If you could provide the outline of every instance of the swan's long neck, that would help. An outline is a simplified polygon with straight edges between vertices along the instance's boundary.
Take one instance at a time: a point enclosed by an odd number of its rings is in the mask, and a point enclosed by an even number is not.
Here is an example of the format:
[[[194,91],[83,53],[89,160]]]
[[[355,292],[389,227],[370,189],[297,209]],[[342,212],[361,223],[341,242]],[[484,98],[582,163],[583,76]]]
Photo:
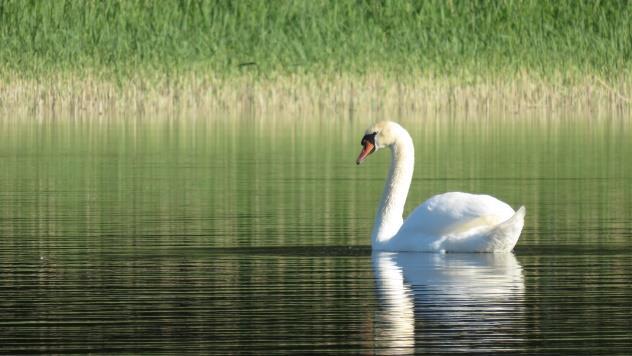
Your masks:
[[[381,201],[378,208],[374,227],[372,233],[372,243],[374,249],[386,244],[392,237],[396,235],[403,222],[403,213],[405,203],[411,182],[414,168],[414,148],[412,140],[409,134],[403,128],[398,134],[394,144],[390,146],[392,153],[392,160]]]

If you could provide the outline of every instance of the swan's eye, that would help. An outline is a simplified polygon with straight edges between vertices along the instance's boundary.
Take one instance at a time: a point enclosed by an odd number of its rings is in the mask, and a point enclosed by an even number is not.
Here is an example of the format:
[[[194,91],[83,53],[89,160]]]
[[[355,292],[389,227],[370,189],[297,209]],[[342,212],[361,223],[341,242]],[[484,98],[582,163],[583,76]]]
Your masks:
[[[361,145],[364,146],[367,141],[374,145],[375,143],[375,137],[377,133],[378,132],[374,132],[374,133],[364,135],[361,141]]]

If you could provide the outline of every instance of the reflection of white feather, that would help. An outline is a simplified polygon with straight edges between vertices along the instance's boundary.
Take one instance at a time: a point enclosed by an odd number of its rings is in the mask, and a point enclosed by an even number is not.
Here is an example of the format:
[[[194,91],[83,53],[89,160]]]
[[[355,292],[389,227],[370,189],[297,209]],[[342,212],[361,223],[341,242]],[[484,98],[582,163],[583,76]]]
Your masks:
[[[498,346],[493,340],[503,337],[502,333],[523,322],[524,283],[521,267],[513,254],[432,254],[405,252],[396,253],[374,252],[373,263],[377,287],[382,307],[376,333],[377,343],[385,347],[387,343],[393,352],[413,351],[415,344],[415,331],[425,340],[433,337],[444,338],[452,332],[481,346],[490,343],[489,352]],[[456,342],[445,339],[445,343],[456,347]],[[440,334],[433,334],[434,327],[440,330]],[[424,330],[415,330],[415,323]],[[512,343],[521,342],[513,336]]]
[[[384,325],[389,327],[381,328],[377,328],[378,334],[377,341],[384,340],[384,344],[378,343],[377,347],[381,349],[387,349],[391,353],[410,353],[414,347],[414,308],[412,292],[408,285],[404,281],[404,277],[401,269],[391,258],[374,258],[373,262],[375,270],[377,287],[380,292],[380,301],[384,308],[383,312],[378,314],[378,325]]]

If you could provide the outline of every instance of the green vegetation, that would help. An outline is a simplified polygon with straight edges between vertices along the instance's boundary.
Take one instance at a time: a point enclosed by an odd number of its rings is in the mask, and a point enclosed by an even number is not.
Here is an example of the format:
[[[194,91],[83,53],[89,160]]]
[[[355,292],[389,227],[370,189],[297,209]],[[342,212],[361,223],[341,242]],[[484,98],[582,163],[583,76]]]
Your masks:
[[[191,110],[199,109],[244,112],[276,111],[304,115],[320,115],[343,112],[382,115],[423,110],[488,110],[499,107],[513,112],[534,108],[592,110],[598,106],[627,113],[632,96],[632,1],[531,0],[517,1],[461,1],[439,0],[416,1],[322,0],[242,0],[236,1],[172,0],[154,1],[132,0],[89,1],[61,0],[0,0],[0,117],[19,111],[30,117],[35,112],[70,115],[134,111],[140,113]]]
[[[271,1],[264,0],[218,1],[173,0],[153,1],[132,0],[90,1],[60,0],[2,0],[0,4],[0,60],[2,71],[27,76],[59,71],[86,70],[126,76],[137,71],[176,73],[183,71],[201,71],[224,75],[239,74],[246,71],[267,75],[278,73],[362,73],[378,71],[396,75],[417,72],[434,76],[453,75],[468,77],[480,74],[531,72],[543,75],[554,73],[597,74],[610,78],[632,69],[632,1],[565,0],[561,1],[459,1],[437,0],[425,1],[325,0]]]

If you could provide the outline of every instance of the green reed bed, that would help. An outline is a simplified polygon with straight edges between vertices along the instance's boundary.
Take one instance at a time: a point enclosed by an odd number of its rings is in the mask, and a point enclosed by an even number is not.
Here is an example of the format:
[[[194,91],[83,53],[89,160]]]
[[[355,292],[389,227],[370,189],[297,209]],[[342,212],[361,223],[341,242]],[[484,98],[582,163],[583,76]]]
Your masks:
[[[604,101],[615,107],[629,104],[632,68],[632,1],[349,1],[339,0],[281,1],[133,1],[19,1],[0,0],[0,105],[4,111],[21,105],[30,109],[63,107],[72,111],[85,107],[95,110],[117,106],[158,107],[178,103],[234,107],[234,104],[262,110],[291,104],[295,98],[305,110],[333,106],[338,101],[347,110],[378,110],[410,102],[423,107],[422,100],[435,100],[433,107],[460,105],[472,107],[463,100],[476,101],[475,107],[484,107],[492,102],[517,102],[519,108],[553,105],[558,101],[593,104]],[[278,104],[266,103],[273,96]]]

